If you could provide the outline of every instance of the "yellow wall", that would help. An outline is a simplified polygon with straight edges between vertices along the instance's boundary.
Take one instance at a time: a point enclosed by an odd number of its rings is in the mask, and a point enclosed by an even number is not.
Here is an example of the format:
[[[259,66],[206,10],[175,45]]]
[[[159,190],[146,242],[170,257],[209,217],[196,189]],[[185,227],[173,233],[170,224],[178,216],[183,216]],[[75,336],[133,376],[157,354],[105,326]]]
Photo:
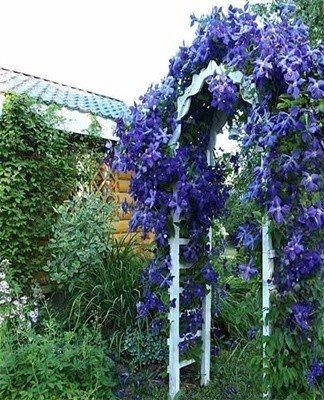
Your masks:
[[[113,198],[116,202],[118,206],[118,220],[115,224],[115,229],[114,236],[117,238],[123,238],[128,232],[129,222],[132,215],[129,211],[126,215],[122,210],[121,205],[126,198],[127,203],[132,203],[133,199],[129,194],[129,187],[131,175],[131,172],[121,173],[112,173],[107,165],[103,164],[98,169],[94,175],[91,185],[94,190],[104,199]],[[145,241],[141,237],[139,232],[138,235],[138,239],[144,243],[150,243],[154,235],[150,235]]]

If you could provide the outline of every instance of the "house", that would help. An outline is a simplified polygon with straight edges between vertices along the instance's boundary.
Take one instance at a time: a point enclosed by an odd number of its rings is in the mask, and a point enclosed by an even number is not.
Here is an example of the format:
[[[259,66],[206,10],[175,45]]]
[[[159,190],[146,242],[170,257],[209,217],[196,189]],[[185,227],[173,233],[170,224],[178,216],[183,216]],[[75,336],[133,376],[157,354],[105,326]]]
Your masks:
[[[10,91],[28,95],[38,100],[40,104],[45,107],[49,104],[53,103],[60,107],[59,112],[62,116],[64,121],[58,128],[71,132],[79,134],[86,134],[94,115],[101,128],[100,136],[105,140],[109,140],[116,143],[118,139],[114,134],[115,127],[117,118],[122,117],[128,112],[128,106],[122,101],[109,97],[42,78],[4,68],[0,68],[0,115],[5,96],[5,92]],[[99,166],[92,180],[92,186],[100,196],[104,199],[112,193],[117,203],[121,203],[125,199],[129,201],[130,197],[128,193],[130,174],[112,174],[106,164]],[[128,224],[130,216],[119,212],[119,220],[115,226],[115,236],[124,236],[128,229]]]

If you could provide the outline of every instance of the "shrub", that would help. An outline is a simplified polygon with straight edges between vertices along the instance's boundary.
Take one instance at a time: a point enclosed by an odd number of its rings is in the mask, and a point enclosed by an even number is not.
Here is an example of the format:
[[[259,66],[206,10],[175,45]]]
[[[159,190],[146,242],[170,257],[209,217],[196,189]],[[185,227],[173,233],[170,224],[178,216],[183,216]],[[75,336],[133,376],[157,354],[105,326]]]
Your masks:
[[[112,341],[119,342],[122,334],[127,328],[135,324],[137,315],[136,304],[140,297],[139,286],[140,271],[147,262],[144,247],[139,248],[135,236],[126,236],[122,239],[113,238],[113,222],[116,212],[116,207],[99,199],[94,195],[84,195],[65,202],[58,210],[59,215],[57,223],[53,226],[53,237],[48,244],[52,256],[45,269],[49,274],[51,280],[56,283],[66,298],[67,321],[71,325],[96,320],[102,325],[104,334],[112,334]]]
[[[127,329],[123,339],[122,349],[125,355],[131,360],[130,363],[133,367],[138,368],[155,363],[166,363],[168,352],[167,342],[165,338],[158,334],[153,334],[144,329],[144,330],[139,327],[133,329]]]
[[[86,271],[101,264],[106,254],[111,247],[110,237],[113,227],[112,223],[115,217],[115,206],[102,200],[94,194],[81,193],[83,194],[77,194],[70,200],[66,200],[57,210],[57,221],[52,228],[52,237],[49,242],[48,249],[51,256],[44,270],[49,272],[50,280],[54,281],[59,287],[66,289],[70,292],[74,290],[74,285],[77,280],[85,278]]]
[[[113,399],[112,391],[113,383],[112,361],[106,356],[107,351],[106,344],[102,339],[99,329],[91,325],[91,329],[84,327],[78,330],[63,331],[51,312],[46,301],[38,290],[34,290],[33,296],[29,298],[23,294],[10,275],[10,269],[8,261],[1,261],[0,266],[0,392],[3,399],[17,400],[86,399],[90,400]]]
[[[0,356],[0,391],[4,399],[21,400],[80,399],[115,399],[112,393],[113,381],[113,363],[106,355],[106,347],[99,334],[85,328],[78,332],[73,331],[61,332],[57,329],[43,332],[40,336],[33,328],[15,334],[13,330],[6,330],[6,325],[0,326],[1,347]]]

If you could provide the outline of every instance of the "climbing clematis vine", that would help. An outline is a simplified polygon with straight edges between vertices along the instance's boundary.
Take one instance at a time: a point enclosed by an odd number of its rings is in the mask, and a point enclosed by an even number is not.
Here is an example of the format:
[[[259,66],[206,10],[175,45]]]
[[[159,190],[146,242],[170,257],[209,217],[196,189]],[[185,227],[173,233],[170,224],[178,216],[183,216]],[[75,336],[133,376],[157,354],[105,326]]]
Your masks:
[[[324,210],[323,206],[324,134],[324,65],[323,48],[318,49],[310,47],[308,27],[294,17],[294,6],[283,6],[274,18],[260,22],[247,5],[243,10],[231,7],[225,12],[216,6],[209,15],[199,19],[193,16],[193,24],[197,24],[196,37],[189,46],[182,46],[170,62],[168,76],[157,85],[153,86],[132,106],[128,118],[118,121],[117,132],[121,142],[115,152],[114,167],[123,171],[128,170],[134,172],[129,189],[136,203],[130,227],[134,230],[140,228],[145,235],[153,231],[156,244],[155,257],[143,274],[143,299],[138,305],[139,315],[153,315],[154,330],[162,327],[163,314],[175,305],[164,294],[173,279],[170,275],[169,240],[173,233],[172,216],[179,217],[181,233],[190,240],[181,250],[182,260],[194,264],[194,271],[183,277],[182,301],[186,306],[182,314],[182,351],[186,351],[197,340],[195,333],[202,322],[199,301],[205,292],[205,285],[217,285],[217,272],[210,261],[211,252],[208,235],[213,219],[222,215],[228,192],[226,180],[227,167],[222,159],[216,159],[215,165],[209,165],[206,155],[210,131],[215,115],[225,115],[229,124],[239,123],[241,133],[240,142],[245,152],[262,151],[262,165],[258,166],[248,186],[245,198],[253,200],[263,215],[268,218],[276,252],[273,282],[275,288],[270,316],[274,334],[267,339],[268,355],[265,383],[276,399],[311,399],[315,389],[309,384],[324,372],[319,343],[319,325],[323,306],[321,277],[324,257]],[[208,67],[211,60],[220,67],[208,77],[198,96],[193,97],[188,114],[180,121],[177,112],[177,100],[191,84],[193,76]],[[246,224],[238,233],[238,239],[251,256],[251,260],[239,267],[245,279],[256,277],[259,267],[253,257],[257,235]],[[177,145],[168,144],[181,121],[182,127]]]

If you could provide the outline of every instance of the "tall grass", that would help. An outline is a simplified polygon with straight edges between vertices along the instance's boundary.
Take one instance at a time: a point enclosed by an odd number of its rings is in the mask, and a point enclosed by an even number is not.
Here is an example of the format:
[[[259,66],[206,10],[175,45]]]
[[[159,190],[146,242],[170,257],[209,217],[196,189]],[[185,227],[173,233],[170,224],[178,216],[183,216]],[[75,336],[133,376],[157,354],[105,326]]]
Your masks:
[[[93,267],[84,270],[82,276],[75,281],[73,290],[69,293],[68,306],[69,322],[74,325],[79,323],[83,324],[87,322],[95,320],[100,323],[106,336],[110,336],[113,342],[119,342],[123,333],[129,328],[135,326],[137,319],[136,303],[140,300],[140,273],[147,263],[148,259],[148,252],[145,251],[144,246],[140,247],[134,236],[126,236],[122,239],[112,238],[113,242],[110,249],[100,263],[96,263]]]
[[[229,336],[232,337],[246,339],[248,338],[248,331],[254,326],[261,326],[262,310],[262,303],[260,286],[258,281],[254,280],[248,281],[250,282],[243,281],[241,277],[235,277],[226,277],[225,280],[227,289],[224,297],[220,299],[220,309],[218,318],[216,319],[216,323],[220,324],[226,331]]]

